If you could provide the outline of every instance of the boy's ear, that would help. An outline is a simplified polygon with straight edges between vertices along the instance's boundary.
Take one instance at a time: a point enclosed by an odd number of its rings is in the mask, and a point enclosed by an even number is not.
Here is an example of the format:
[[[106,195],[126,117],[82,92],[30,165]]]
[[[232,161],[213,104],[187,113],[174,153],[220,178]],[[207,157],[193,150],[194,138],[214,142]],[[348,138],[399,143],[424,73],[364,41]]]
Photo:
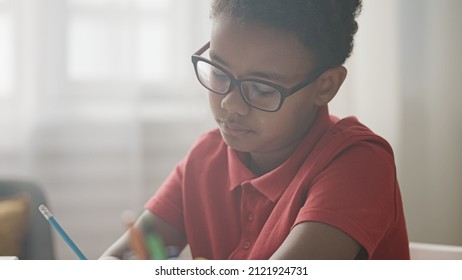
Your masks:
[[[322,106],[330,102],[334,97],[337,93],[340,87],[344,81],[347,75],[347,70],[344,66],[339,66],[334,68],[329,69],[322,74],[317,80],[316,83],[317,91],[315,103],[318,106]]]

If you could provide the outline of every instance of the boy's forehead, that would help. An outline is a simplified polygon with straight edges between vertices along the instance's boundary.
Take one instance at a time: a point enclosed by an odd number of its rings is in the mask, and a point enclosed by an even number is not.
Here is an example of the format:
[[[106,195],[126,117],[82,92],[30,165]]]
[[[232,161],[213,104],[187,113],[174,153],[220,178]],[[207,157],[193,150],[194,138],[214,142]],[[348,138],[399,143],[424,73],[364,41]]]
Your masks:
[[[256,66],[260,66],[264,69],[278,68],[279,72],[288,72],[289,74],[293,71],[307,70],[311,70],[313,57],[312,53],[301,43],[295,35],[274,28],[252,23],[244,23],[228,18],[220,18],[213,21],[211,39],[210,54],[212,59],[216,59],[221,64],[234,68],[247,67],[252,64]]]

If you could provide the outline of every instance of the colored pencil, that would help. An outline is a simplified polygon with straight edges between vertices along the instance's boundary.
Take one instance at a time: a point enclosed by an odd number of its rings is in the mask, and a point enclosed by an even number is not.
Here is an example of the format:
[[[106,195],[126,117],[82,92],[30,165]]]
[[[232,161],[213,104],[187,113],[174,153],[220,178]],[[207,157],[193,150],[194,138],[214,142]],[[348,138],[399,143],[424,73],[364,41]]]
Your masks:
[[[60,225],[46,206],[42,204],[42,205],[39,206],[39,209],[42,214],[61,237],[77,256],[82,260],[88,260],[85,256],[65,231]]]
[[[137,259],[141,260],[145,260],[149,259],[148,252],[147,252],[142,232],[137,228],[135,227],[134,222],[135,220],[133,215],[130,211],[126,211],[128,212],[123,213],[122,218],[126,225],[128,229],[129,233],[129,240],[130,248]]]
[[[146,234],[146,242],[148,246],[150,253],[150,255],[151,259],[158,260],[166,260],[167,258],[164,245],[162,240],[160,236],[154,233],[151,232]]]

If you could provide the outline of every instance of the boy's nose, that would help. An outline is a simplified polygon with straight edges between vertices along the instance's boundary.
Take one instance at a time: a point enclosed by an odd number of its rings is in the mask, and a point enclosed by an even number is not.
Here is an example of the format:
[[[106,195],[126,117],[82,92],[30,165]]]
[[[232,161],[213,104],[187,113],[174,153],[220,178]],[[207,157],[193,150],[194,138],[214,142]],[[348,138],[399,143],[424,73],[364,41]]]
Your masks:
[[[226,95],[223,98],[221,102],[221,107],[225,110],[232,113],[237,113],[241,115],[245,115],[249,112],[250,108],[250,107],[245,101],[241,95],[239,86],[233,86],[232,90]]]

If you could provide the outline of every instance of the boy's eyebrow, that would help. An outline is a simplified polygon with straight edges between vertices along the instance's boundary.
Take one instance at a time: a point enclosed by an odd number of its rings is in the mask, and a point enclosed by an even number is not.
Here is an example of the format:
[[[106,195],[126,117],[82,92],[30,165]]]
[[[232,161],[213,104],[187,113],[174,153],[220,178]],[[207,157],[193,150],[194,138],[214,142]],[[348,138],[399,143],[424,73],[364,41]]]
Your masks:
[[[249,76],[260,78],[267,80],[278,82],[288,82],[289,80],[287,77],[282,75],[278,73],[270,72],[256,71],[255,71],[248,73],[248,75]],[[212,51],[209,51],[209,56],[211,60],[220,64],[226,67],[230,66],[219,56]]]
[[[217,62],[222,65],[227,67],[228,66],[226,62],[219,56],[216,54],[211,50],[209,52],[209,56],[211,60]]]

